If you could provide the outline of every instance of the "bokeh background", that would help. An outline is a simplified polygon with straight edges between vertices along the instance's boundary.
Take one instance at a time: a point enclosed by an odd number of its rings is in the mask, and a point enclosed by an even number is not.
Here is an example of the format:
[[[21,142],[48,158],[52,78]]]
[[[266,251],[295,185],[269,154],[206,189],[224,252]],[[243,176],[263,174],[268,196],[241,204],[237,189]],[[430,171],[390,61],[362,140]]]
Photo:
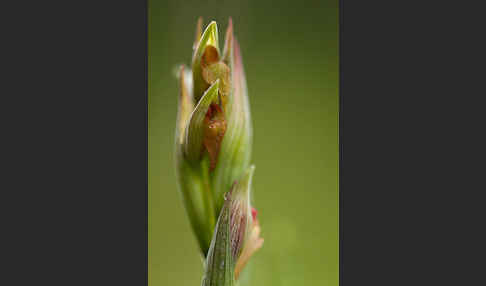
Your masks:
[[[149,170],[148,186],[149,196],[149,286],[176,285],[200,286],[203,271],[196,240],[193,235],[176,186],[173,153],[174,133],[178,92],[177,82],[174,76],[174,68],[181,63],[190,64],[195,27],[198,16],[203,16],[205,25],[211,20],[217,20],[222,46],[229,15],[233,18],[235,34],[240,43],[249,92],[254,131],[252,159],[256,167],[253,185],[254,204],[258,210],[265,242],[263,247],[252,259],[248,285],[338,285],[339,267],[338,190],[338,68],[339,64],[338,45],[338,1],[171,1],[149,0],[148,21],[149,75],[149,152],[148,156]]]

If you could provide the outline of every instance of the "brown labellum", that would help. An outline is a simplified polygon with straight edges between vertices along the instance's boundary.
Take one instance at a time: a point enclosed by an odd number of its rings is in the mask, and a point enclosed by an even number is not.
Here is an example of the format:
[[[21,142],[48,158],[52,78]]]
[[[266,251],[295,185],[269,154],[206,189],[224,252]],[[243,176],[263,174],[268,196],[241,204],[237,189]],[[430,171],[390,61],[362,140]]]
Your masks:
[[[213,46],[212,45],[208,45],[205,49],[201,59],[201,66],[204,67],[205,67],[211,64],[219,61],[219,53],[217,49]]]
[[[226,64],[221,61],[219,61],[202,68],[202,76],[208,84],[212,84],[218,79],[220,79],[220,86],[219,90],[222,96],[227,96],[230,91],[230,69]]]
[[[220,61],[220,57],[218,52],[214,46],[207,46],[202,56],[201,61],[201,68],[202,76],[205,82],[209,85],[213,84],[217,79],[220,79],[220,92],[223,97],[227,96],[230,91],[230,70],[228,66],[222,61]]]
[[[203,142],[204,146],[208,152],[210,160],[210,170],[213,170],[216,166],[218,154],[220,149],[221,143],[226,130],[226,121],[223,114],[221,107],[217,104],[213,103],[210,106],[204,120],[205,126]]]

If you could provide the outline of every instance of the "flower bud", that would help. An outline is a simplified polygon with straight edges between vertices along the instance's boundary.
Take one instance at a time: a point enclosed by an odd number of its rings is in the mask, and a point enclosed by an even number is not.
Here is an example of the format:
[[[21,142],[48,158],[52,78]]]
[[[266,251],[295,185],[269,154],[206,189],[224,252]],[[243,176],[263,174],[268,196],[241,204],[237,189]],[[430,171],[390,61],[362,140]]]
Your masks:
[[[246,83],[239,46],[234,36],[231,19],[227,30],[223,55],[220,54],[218,39],[218,29],[215,21],[211,22],[201,35],[203,20],[199,19],[195,40],[191,71],[182,66],[180,76],[181,95],[179,99],[179,108],[176,131],[176,157],[177,177],[184,204],[200,246],[203,255],[207,256],[210,244],[214,237],[217,220],[221,218],[226,193],[235,188],[234,182],[241,186],[247,177],[246,170],[253,170],[250,164],[252,131]],[[250,217],[247,204],[243,218]],[[233,255],[238,256],[243,249],[239,248]]]
[[[238,276],[236,273],[239,273],[244,264],[239,262],[241,255],[245,253],[245,249],[258,249],[264,241],[258,237],[258,241],[259,245],[247,245],[255,243],[252,237],[254,226],[254,222],[252,216],[252,209],[250,205],[250,198],[251,182],[255,166],[251,166],[244,175],[239,182],[235,182],[231,191],[227,193],[224,198],[224,203],[217,222],[206,261],[205,270],[202,286],[220,286],[233,285]],[[246,261],[249,258],[245,256]]]

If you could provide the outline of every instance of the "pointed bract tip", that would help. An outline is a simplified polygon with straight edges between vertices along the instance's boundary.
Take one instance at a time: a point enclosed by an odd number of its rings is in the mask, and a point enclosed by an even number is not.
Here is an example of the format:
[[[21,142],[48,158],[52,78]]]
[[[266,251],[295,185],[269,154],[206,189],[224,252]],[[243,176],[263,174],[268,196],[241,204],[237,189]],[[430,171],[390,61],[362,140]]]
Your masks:
[[[210,34],[210,44],[214,45],[219,52],[218,30],[217,23],[214,21],[212,21],[208,26],[206,30],[208,30]]]
[[[202,34],[202,30],[203,20],[202,16],[200,16],[197,21],[196,29],[195,40],[193,45],[193,49],[195,49],[201,38]]]
[[[223,53],[223,60],[228,63],[229,63],[230,59],[230,52],[232,47],[233,37],[233,28],[232,19],[230,16],[225,38],[225,43]]]
[[[245,196],[249,201],[249,197],[251,189],[252,180],[255,168],[255,166],[254,165],[250,165],[246,171],[243,174],[240,180],[234,185],[231,196],[234,198],[237,196]]]
[[[250,165],[248,169],[245,174],[244,178],[245,178],[244,180],[248,187],[248,189],[250,189],[252,182],[253,177],[255,169],[255,165]]]
[[[194,56],[198,55],[200,56],[208,45],[214,46],[219,53],[218,33],[218,29],[216,21],[212,21],[205,29],[204,31],[197,42],[196,45]]]
[[[231,17],[229,17],[227,30],[226,35],[228,36],[230,33],[232,36],[233,30],[233,22]]]

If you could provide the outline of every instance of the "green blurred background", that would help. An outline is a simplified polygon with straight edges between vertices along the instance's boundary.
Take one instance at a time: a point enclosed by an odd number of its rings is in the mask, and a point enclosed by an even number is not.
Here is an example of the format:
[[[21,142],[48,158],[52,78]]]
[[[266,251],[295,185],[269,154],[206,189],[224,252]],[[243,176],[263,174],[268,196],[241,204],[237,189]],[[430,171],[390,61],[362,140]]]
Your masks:
[[[222,46],[229,15],[233,18],[235,34],[240,43],[247,80],[254,130],[252,159],[256,167],[253,183],[253,200],[257,209],[265,242],[263,248],[252,258],[250,282],[245,285],[338,285],[339,266],[338,199],[338,62],[338,1],[171,1],[149,0],[148,20],[149,72],[149,128],[148,181],[149,203],[149,286],[176,285],[200,286],[203,271],[196,240],[193,235],[176,186],[173,156],[173,146],[178,90],[174,69],[178,63],[190,64],[195,27],[198,16],[203,16],[205,26],[212,20],[217,20]]]

